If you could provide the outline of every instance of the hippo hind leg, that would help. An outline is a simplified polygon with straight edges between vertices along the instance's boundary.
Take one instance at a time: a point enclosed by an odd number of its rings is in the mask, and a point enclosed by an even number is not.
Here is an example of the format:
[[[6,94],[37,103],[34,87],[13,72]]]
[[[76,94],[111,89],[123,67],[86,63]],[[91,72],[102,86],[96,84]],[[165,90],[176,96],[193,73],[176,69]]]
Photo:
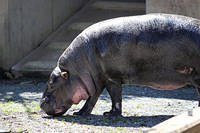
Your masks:
[[[111,98],[112,104],[112,109],[108,112],[104,112],[104,114],[102,115],[107,116],[120,116],[122,112],[122,87],[121,83],[113,81],[109,81],[109,82],[106,87],[107,90]]]
[[[192,78],[191,83],[192,81],[192,83],[195,87],[197,91],[199,96],[200,96],[200,76],[197,71],[196,71],[194,67],[188,66],[190,67],[186,66],[184,68],[178,69],[177,68],[177,72],[183,74],[191,76]],[[198,105],[200,108],[200,97],[199,100],[197,101],[199,101]]]
[[[195,87],[197,91],[199,96],[199,100],[197,101],[199,101],[198,105],[200,108],[200,76],[199,75],[195,75],[192,80],[192,83]]]

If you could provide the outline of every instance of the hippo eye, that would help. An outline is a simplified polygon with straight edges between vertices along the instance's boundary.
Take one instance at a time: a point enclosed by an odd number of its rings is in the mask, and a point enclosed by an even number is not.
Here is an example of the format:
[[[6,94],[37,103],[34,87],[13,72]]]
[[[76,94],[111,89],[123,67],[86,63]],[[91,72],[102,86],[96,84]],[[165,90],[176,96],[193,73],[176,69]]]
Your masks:
[[[49,83],[47,85],[48,90],[52,90],[53,89],[53,85]]]

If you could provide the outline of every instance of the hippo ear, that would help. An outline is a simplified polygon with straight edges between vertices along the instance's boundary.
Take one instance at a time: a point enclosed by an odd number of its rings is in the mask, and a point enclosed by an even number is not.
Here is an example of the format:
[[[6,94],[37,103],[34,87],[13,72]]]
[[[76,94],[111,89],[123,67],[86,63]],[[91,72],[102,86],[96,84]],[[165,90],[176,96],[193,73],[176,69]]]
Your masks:
[[[61,77],[65,79],[69,78],[68,77],[68,73],[66,72],[61,72]]]

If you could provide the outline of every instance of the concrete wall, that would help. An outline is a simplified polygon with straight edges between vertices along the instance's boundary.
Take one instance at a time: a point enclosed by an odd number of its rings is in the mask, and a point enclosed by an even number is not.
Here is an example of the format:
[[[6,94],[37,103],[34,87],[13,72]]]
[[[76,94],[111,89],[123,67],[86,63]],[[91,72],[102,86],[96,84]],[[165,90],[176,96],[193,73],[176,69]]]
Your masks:
[[[7,55],[9,53],[8,44],[7,46],[8,38],[8,1],[6,0],[1,0],[0,3],[0,66],[7,65],[8,62],[4,62],[4,61],[9,59],[8,58],[9,55]],[[7,56],[5,56],[6,54]]]
[[[149,13],[167,13],[178,14],[193,17],[200,19],[200,0],[146,0],[146,12]]]
[[[52,11],[53,19],[53,29],[55,29],[68,18],[72,14],[83,5],[89,1],[90,0],[52,0],[53,12]]]
[[[7,70],[25,56],[31,51],[39,45],[42,41],[46,39],[48,35],[52,32],[67,19],[83,6],[88,0],[0,0],[0,68]]]

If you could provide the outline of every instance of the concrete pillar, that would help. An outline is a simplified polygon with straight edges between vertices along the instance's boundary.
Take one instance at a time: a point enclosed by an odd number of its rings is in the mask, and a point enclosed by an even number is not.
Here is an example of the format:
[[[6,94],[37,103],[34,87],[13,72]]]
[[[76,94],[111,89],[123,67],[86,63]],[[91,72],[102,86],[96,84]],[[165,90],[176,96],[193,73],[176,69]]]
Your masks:
[[[146,12],[149,13],[163,13],[178,14],[192,17],[200,19],[200,0],[146,0]]]

